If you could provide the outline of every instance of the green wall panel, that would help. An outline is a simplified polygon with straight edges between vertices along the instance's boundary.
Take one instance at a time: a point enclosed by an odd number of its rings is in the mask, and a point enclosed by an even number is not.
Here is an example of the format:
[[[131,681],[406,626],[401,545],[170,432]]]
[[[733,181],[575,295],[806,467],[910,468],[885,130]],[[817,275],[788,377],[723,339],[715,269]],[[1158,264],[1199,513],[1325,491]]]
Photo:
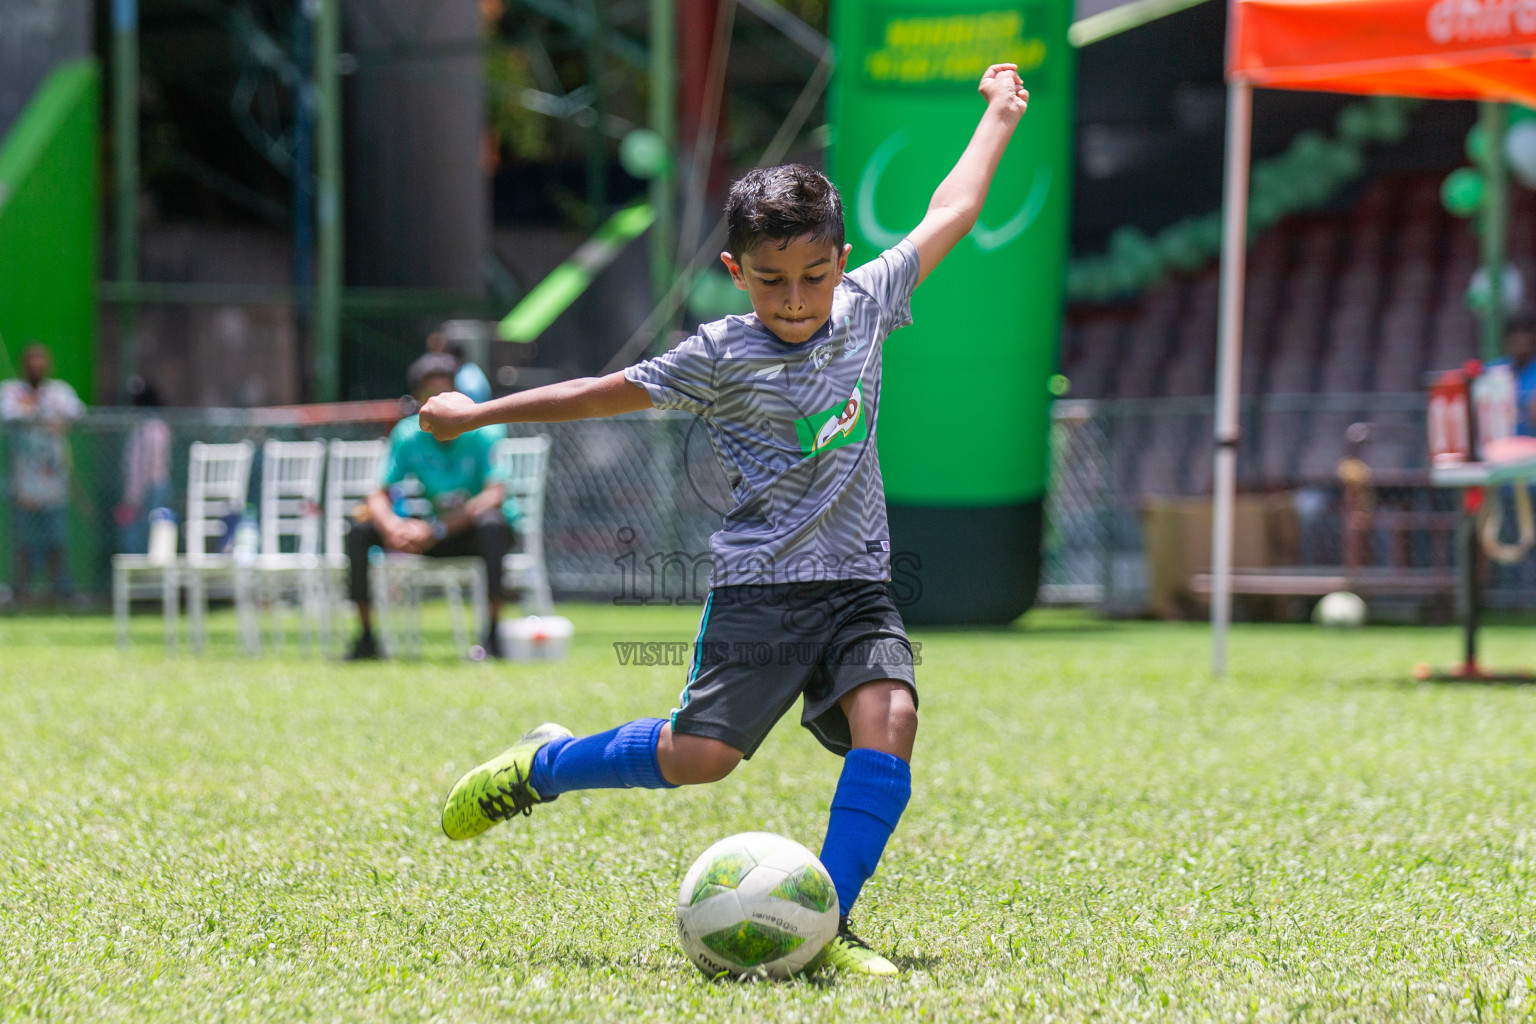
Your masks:
[[[101,76],[94,59],[61,65],[46,79],[0,145],[0,333],[6,357],[0,360],[0,373],[13,374],[19,352],[31,339],[45,343],[53,350],[57,376],[69,382],[88,402],[94,397],[95,322],[94,283],[97,265],[98,126]]]
[[[834,0],[832,33],[841,60],[829,104],[833,138],[830,171],[842,193],[855,266],[895,244],[921,220],[934,190],[959,157],[986,107],[975,88],[990,63],[1014,62],[1031,94],[1030,106],[1003,159],[977,226],[920,288],[913,301],[914,326],[895,333],[885,347],[879,428],[893,551],[893,595],[908,621],[917,624],[1007,623],[1029,608],[1038,589],[1044,494],[1048,470],[1049,380],[1057,365],[1070,198],[1075,57],[1065,38],[1073,7],[1069,0],[988,3],[899,0]]]
[[[997,175],[979,224],[919,290],[913,304],[915,326],[894,334],[886,349],[883,406],[879,413],[882,466],[890,502],[928,505],[991,505],[1035,499],[1043,493],[1047,471],[1048,379],[1056,370],[1070,197],[1074,54],[1064,38],[1072,10],[1067,0],[1035,4],[891,3],[874,0],[838,0],[833,5],[833,34],[841,59],[831,101],[831,175],[843,193],[854,266],[901,239],[921,218],[934,189],[958,158],[985,108],[975,87],[988,63],[1016,62],[1032,99]]]

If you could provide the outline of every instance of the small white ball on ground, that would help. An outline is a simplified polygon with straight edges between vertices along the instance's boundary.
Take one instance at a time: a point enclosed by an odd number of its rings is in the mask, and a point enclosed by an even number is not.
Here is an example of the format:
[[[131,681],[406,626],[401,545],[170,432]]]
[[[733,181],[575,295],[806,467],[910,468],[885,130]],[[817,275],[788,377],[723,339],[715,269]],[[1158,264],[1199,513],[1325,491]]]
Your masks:
[[[1317,624],[1332,628],[1357,628],[1364,625],[1367,619],[1367,605],[1357,594],[1345,591],[1337,591],[1325,595],[1316,606],[1313,617]]]

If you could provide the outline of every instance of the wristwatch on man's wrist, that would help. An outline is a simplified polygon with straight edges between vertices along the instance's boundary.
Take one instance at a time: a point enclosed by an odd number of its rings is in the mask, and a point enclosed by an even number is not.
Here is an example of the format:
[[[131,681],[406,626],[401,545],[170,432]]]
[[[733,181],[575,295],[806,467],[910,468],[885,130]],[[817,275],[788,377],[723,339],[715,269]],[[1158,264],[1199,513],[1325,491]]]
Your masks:
[[[430,520],[430,526],[432,537],[436,540],[440,541],[446,538],[448,534],[448,527],[441,519],[434,518]]]

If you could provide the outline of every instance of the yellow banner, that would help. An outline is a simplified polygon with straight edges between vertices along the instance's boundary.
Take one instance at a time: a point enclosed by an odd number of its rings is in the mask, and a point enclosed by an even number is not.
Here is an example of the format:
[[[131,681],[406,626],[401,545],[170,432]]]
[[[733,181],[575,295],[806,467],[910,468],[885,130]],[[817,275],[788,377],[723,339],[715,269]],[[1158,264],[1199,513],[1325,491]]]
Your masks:
[[[1028,85],[1028,75],[1042,66],[1047,58],[1047,42],[1039,34],[1030,34],[1025,13],[1017,9],[933,16],[887,14],[877,44],[864,54],[863,71],[867,81],[888,85],[974,85],[989,65],[1001,62],[1014,62]]]

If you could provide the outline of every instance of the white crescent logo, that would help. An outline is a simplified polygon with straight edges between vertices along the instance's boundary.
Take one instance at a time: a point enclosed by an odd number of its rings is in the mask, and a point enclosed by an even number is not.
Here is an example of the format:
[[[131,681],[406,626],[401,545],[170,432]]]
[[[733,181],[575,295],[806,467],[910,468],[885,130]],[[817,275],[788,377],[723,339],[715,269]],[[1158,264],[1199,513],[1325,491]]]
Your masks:
[[[908,128],[900,128],[877,147],[860,176],[855,205],[857,223],[862,234],[870,241],[883,249],[893,247],[905,237],[905,233],[894,231],[881,223],[876,210],[876,192],[880,178],[887,166],[911,139],[912,131]],[[1041,166],[1036,168],[1029,192],[1018,210],[1008,221],[996,228],[990,228],[979,220],[970,235],[981,251],[990,251],[1007,244],[1025,232],[1041,212],[1050,190],[1052,173],[1049,167]]]

